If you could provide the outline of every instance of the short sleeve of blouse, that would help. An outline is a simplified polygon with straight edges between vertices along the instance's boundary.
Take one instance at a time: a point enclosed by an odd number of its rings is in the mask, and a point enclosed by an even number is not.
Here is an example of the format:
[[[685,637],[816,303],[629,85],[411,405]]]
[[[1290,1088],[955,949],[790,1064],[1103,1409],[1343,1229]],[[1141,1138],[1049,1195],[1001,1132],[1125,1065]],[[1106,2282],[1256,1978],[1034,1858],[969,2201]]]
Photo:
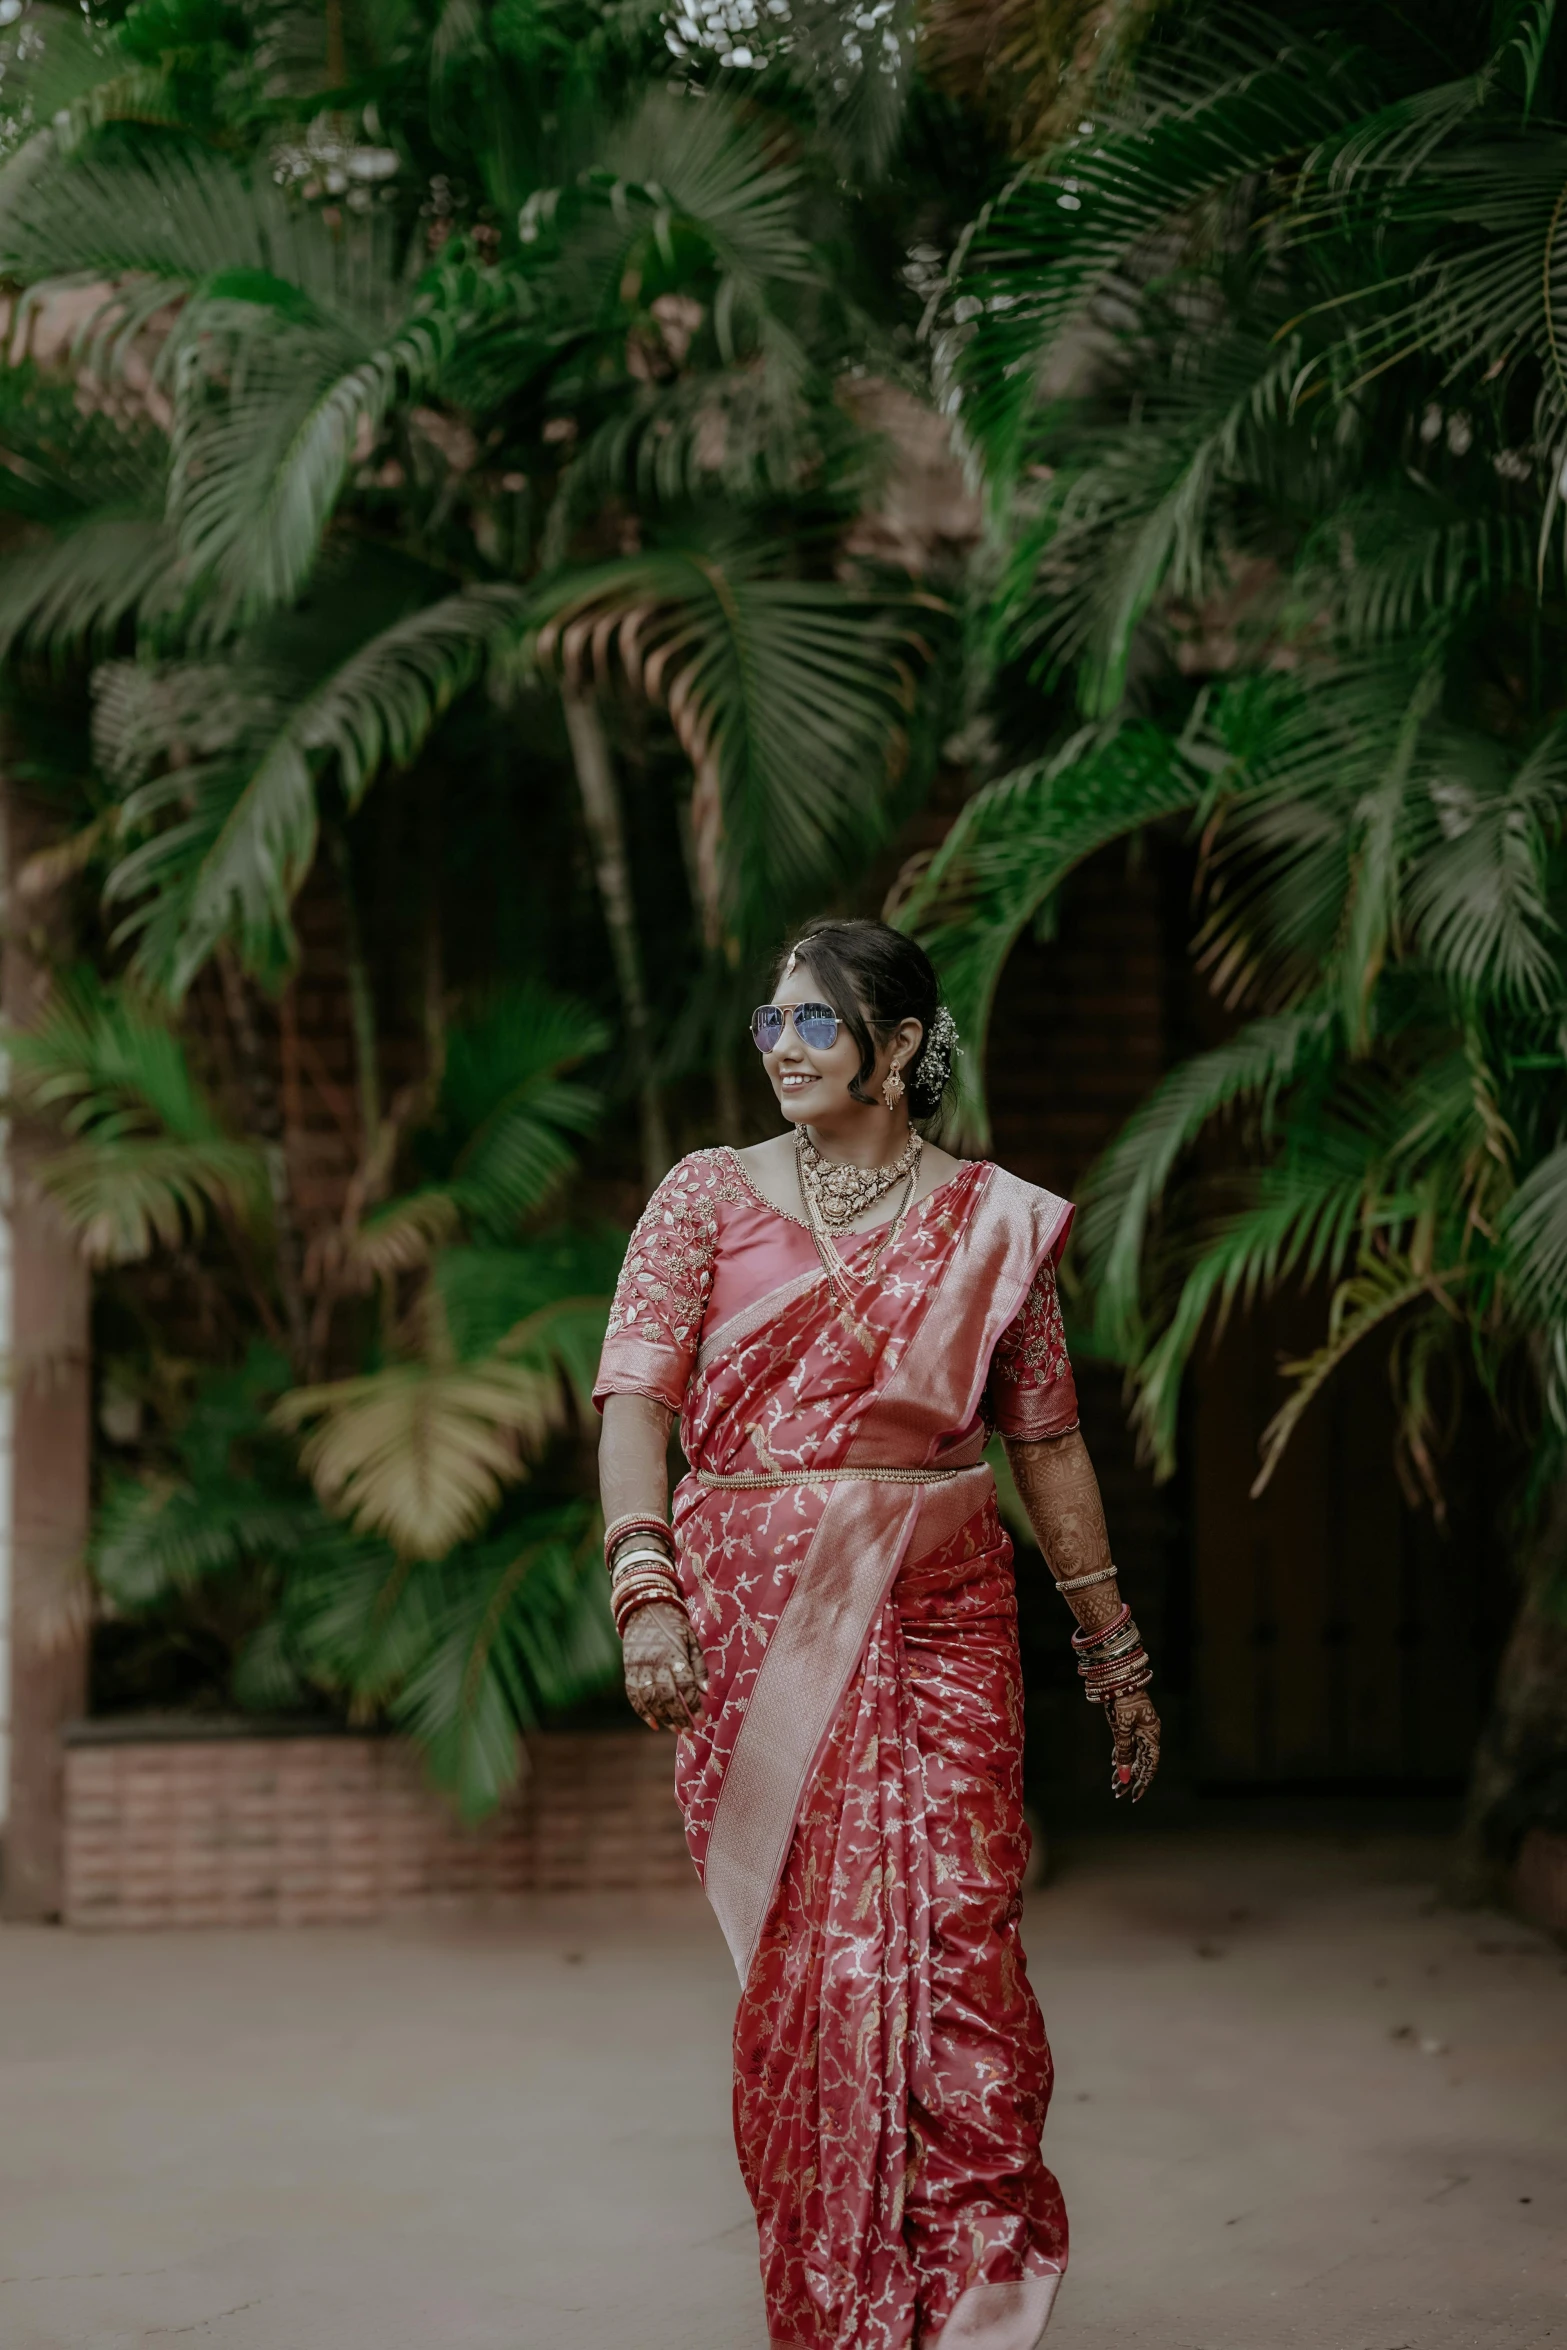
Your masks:
[[[1022,1440],[1036,1440],[1065,1433],[1078,1424],[1078,1407],[1075,1386],[1067,1351],[1054,1266],[1048,1259],[1037,1271],[1023,1305],[997,1343],[992,1360],[988,1390],[990,1414],[1000,1434]]]
[[[642,1394],[680,1412],[700,1345],[703,1319],[712,1282],[717,1236],[718,1176],[713,1153],[699,1152],[679,1162],[653,1194],[633,1231],[612,1306],[594,1392],[596,1406],[615,1393]]]

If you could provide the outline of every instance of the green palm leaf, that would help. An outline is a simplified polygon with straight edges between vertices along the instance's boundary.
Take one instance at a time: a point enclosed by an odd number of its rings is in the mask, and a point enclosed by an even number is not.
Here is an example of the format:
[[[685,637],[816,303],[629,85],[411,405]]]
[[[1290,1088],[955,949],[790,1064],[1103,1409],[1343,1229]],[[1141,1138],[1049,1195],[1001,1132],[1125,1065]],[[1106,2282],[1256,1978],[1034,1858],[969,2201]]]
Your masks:
[[[1051,757],[985,788],[967,803],[943,844],[900,904],[898,923],[922,938],[936,962],[966,1049],[959,1067],[959,1114],[963,1135],[978,1145],[988,1132],[982,1089],[983,1048],[1000,973],[1021,932],[1076,866],[1107,843],[1144,825],[1194,809],[1209,786],[1211,748],[1194,727],[1189,741],[1176,742],[1151,725],[1083,731]]]
[[[806,901],[846,864],[862,857],[886,827],[891,786],[905,757],[916,664],[928,657],[929,642],[912,609],[856,595],[836,582],[789,577],[776,549],[721,543],[640,556],[564,580],[537,598],[542,651],[574,674],[615,654],[638,689],[665,706],[697,778],[692,816],[705,910],[714,939],[732,930],[747,940],[773,936],[782,910]]]
[[[410,1598],[422,1614],[421,1654],[393,1700],[395,1716],[422,1744],[435,1774],[470,1816],[485,1812],[518,1779],[523,1761],[519,1732],[537,1725],[543,1713],[610,1683],[620,1661],[589,1512],[580,1505],[536,1517],[420,1574]]]
[[[962,355],[963,417],[999,481],[1009,479],[1021,459],[1023,431],[1037,403],[1043,361],[1159,231],[1212,195],[1330,137],[1364,110],[1366,60],[1341,46],[1291,36],[1259,18],[1229,13],[1202,28],[1202,72],[1172,82],[1169,100],[1147,119],[1081,129],[1041,166],[1016,180],[984,218],[970,248],[956,318],[969,339]]]
[[[1140,1326],[1139,1278],[1153,1210],[1166,1191],[1179,1162],[1212,1121],[1242,1102],[1256,1102],[1265,1115],[1300,1075],[1304,1061],[1330,1044],[1332,1016],[1318,1005],[1288,1015],[1254,1021],[1222,1045],[1182,1063],[1165,1078],[1146,1104],[1133,1114],[1095,1168],[1083,1195],[1080,1252],[1096,1301],[1096,1339],[1111,1353],[1124,1359],[1135,1345]]]
[[[512,591],[478,588],[434,602],[359,644],[319,682],[296,699],[257,670],[255,701],[237,703],[240,733],[231,753],[130,792],[122,820],[128,832],[159,817],[172,802],[186,811],[122,857],[107,880],[106,901],[130,908],[123,935],[141,934],[138,963],[155,983],[181,996],[221,939],[234,936],[254,968],[285,969],[292,953],[288,906],[313,861],[317,835],[316,776],[330,761],[352,806],[387,760],[410,760],[443,711],[476,677],[518,602]],[[234,674],[215,669],[211,680],[217,696],[234,696]]]
[[[16,1090],[27,1106],[61,1123],[70,1141],[45,1161],[39,1175],[92,1262],[127,1263],[200,1236],[213,1211],[243,1229],[264,1227],[270,1211],[270,1187],[263,1155],[255,1146],[228,1134],[209,1095],[194,1074],[183,1041],[132,996],[106,992],[91,974],[82,973],[61,985],[41,1021],[7,1037]]]
[[[11,550],[0,562],[0,659],[19,651],[62,662],[86,651],[105,652],[133,614],[151,633],[183,606],[187,592],[174,533],[157,516],[108,513],[94,515],[42,546]]]

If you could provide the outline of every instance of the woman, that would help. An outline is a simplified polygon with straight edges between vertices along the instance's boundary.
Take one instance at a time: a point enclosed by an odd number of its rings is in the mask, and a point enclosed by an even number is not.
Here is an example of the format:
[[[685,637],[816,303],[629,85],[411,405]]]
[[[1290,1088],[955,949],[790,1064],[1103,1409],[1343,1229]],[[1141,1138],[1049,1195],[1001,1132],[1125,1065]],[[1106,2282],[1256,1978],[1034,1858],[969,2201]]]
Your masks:
[[[924,952],[882,924],[818,924],[789,953],[752,1030],[790,1133],[750,1149],[696,1152],[660,1185],[636,1229],[618,1290],[598,1382],[606,1542],[630,1699],[646,1722],[678,1731],[677,1784],[693,1856],[742,1978],[734,2044],[736,2144],[756,2213],[773,2350],[1027,2350],[1041,2338],[1068,2251],[1065,2210],[1038,2148],[1052,2080],[1049,2050],[1018,1942],[1019,1894],[1029,1843],[1021,1805],[1022,1704],[1011,1555],[982,1448],[997,1426],[1043,1551],[1078,1621],[1079,1669],[1111,1720],[1116,1792],[1144,1793],[1159,1759],[1146,1656],[1116,1587],[1096,1481],[1080,1436],[1053,1275],[1072,1208],[987,1163],[958,1162],[910,1125],[939,1111],[957,1038]],[[667,1521],[667,1440],[675,1413],[690,1468]]]

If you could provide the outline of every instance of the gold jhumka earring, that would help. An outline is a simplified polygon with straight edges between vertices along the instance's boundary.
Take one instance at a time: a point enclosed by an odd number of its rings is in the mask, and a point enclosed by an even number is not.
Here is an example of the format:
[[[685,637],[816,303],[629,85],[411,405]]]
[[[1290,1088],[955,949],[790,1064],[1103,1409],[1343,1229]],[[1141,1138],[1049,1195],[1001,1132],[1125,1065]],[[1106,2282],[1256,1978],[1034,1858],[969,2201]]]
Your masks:
[[[905,1084],[899,1069],[895,1064],[889,1071],[881,1089],[882,1100],[889,1112],[893,1110],[905,1094]]]

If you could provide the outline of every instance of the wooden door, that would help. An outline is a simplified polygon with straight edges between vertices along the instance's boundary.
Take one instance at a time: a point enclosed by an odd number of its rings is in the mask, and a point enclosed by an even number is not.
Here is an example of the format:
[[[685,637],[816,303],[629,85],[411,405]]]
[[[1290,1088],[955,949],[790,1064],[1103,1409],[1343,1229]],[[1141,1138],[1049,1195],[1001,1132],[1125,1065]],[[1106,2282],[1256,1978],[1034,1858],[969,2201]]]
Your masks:
[[[1495,1442],[1478,1407],[1445,1466],[1447,1526],[1406,1503],[1393,1469],[1394,1413],[1385,1356],[1354,1357],[1308,1411],[1265,1494],[1250,1498],[1261,1434],[1284,1391],[1279,1360],[1307,1352],[1324,1327],[1321,1300],[1278,1313],[1238,1317],[1196,1374],[1192,1432],[1194,1770],[1200,1784],[1219,1786],[1434,1788],[1460,1784],[1484,1711],[1510,1603],[1499,1560]]]

